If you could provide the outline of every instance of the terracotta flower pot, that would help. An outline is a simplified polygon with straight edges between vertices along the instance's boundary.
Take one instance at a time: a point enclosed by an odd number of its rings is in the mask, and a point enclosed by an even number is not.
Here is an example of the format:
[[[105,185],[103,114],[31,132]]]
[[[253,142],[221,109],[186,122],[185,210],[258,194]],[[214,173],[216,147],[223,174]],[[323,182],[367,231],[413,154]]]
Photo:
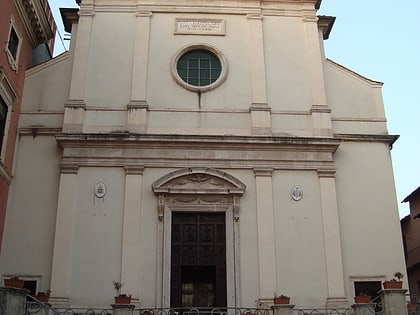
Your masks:
[[[393,280],[395,281],[387,281],[383,282],[383,285],[384,289],[402,289],[402,281],[397,281]]]
[[[355,299],[355,303],[360,304],[365,304],[370,302],[371,300],[371,296],[355,296],[354,299]]]
[[[123,294],[118,295],[120,296],[115,296],[115,304],[130,304],[131,302],[131,295],[127,296],[129,295]]]
[[[276,305],[281,304],[290,304],[290,297],[276,297],[272,300],[274,300],[274,304]]]
[[[24,285],[24,280],[16,278],[10,278],[8,279],[4,279],[4,285],[7,287],[12,287],[22,289]]]
[[[410,311],[416,311],[417,305],[418,304],[408,304],[407,306],[407,310]]]
[[[37,294],[33,296],[35,299],[41,302],[46,303],[49,301],[49,295],[48,295],[44,293],[45,294]]]

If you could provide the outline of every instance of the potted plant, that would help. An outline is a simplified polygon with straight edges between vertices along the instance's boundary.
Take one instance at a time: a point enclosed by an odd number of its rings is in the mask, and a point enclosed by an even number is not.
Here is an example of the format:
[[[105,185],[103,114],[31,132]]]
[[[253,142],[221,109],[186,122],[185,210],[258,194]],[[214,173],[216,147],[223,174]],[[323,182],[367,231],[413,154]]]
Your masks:
[[[354,297],[356,305],[357,304],[365,304],[370,302],[371,300],[371,296],[364,292],[360,292],[359,295],[358,295]]]
[[[116,290],[117,294],[117,296],[115,296],[115,304],[130,304],[131,302],[131,295],[121,294],[120,290],[121,292],[122,283],[121,283],[117,281],[113,281],[114,289]]]
[[[18,277],[15,276],[7,279],[4,279],[4,285],[8,287],[12,287],[16,288],[21,289],[24,287],[24,280],[18,278]]]
[[[290,297],[282,294],[279,297],[275,292],[274,295],[273,301],[275,305],[282,304],[290,304]]]
[[[45,293],[46,292],[39,292],[35,295],[33,297],[40,302],[47,303],[49,301],[49,297],[51,292],[51,290],[49,290]]]
[[[393,279],[389,280],[383,282],[384,289],[402,289],[402,283],[401,279],[403,278],[403,274],[400,272],[396,272]]]

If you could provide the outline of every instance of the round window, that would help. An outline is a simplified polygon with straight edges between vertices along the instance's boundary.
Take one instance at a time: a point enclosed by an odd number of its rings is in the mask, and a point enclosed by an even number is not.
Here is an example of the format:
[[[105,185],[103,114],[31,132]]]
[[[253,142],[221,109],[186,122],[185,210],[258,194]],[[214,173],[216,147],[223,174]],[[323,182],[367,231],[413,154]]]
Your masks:
[[[188,84],[195,86],[206,86],[211,84],[217,80],[220,76],[221,72],[221,64],[218,58],[214,54],[209,51],[202,49],[198,49],[196,50],[192,50],[187,52],[181,56],[177,63],[177,71],[182,80]]]
[[[216,50],[210,47],[202,45],[192,46],[185,48],[178,53],[173,61],[173,73],[177,81],[184,87],[193,91],[200,91],[204,92],[213,89],[224,81],[227,71],[227,65],[222,55]]]

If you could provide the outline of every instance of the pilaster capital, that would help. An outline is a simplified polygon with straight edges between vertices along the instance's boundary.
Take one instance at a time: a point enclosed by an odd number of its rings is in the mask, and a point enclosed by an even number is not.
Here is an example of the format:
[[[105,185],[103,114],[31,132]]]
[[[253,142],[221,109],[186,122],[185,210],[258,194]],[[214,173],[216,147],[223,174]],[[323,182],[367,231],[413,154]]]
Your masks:
[[[335,178],[336,170],[337,169],[319,169],[317,170],[318,174],[318,177],[321,178]]]
[[[261,20],[263,19],[263,15],[261,14],[248,14],[247,17],[248,20]]]
[[[314,113],[330,113],[332,112],[330,108],[326,105],[314,105],[316,104],[312,105],[311,110],[310,109],[311,114]]]
[[[65,103],[65,108],[78,109],[86,109],[86,104],[84,100],[68,100],[66,104]]]
[[[124,167],[126,175],[143,175],[144,170],[144,166],[128,165]]]
[[[79,169],[79,165],[73,164],[63,163],[59,165],[60,169],[60,173],[63,174],[77,174]]]
[[[271,112],[271,108],[269,107],[267,103],[252,103],[252,104],[249,109],[250,112],[255,111],[267,111]]]
[[[257,178],[257,176],[264,177],[271,177],[273,172],[273,168],[254,168],[254,173]]]
[[[128,110],[139,109],[149,109],[149,105],[148,105],[147,101],[143,100],[129,100],[131,101],[127,104],[127,108]]]
[[[82,4],[78,13],[80,17],[93,17],[94,15],[94,5],[92,4]]]
[[[137,6],[135,15],[137,18],[142,17],[147,18],[151,18],[151,17],[153,13],[149,11],[144,11],[142,6]]]

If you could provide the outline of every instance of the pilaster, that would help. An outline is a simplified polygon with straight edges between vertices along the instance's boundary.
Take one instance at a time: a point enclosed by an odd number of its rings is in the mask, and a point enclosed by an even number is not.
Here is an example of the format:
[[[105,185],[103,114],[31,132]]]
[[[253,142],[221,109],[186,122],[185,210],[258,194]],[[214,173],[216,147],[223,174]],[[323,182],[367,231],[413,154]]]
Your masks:
[[[78,36],[76,37],[76,41],[74,55],[75,55],[73,65],[70,88],[69,100],[85,100],[85,90],[87,83],[87,76],[89,60],[89,52],[91,39],[92,23],[94,14],[93,9],[93,5],[84,4],[82,3],[79,11]]]
[[[248,14],[250,56],[251,80],[252,103],[250,107],[251,121],[251,128],[252,134],[259,135],[267,135],[271,134],[271,111],[268,105],[267,95],[266,78],[263,35],[263,23],[262,25],[263,16],[258,14]]]
[[[89,52],[92,27],[93,14],[93,5],[82,3],[79,12],[79,19],[77,27],[77,33],[75,40],[73,66],[70,84],[69,99],[65,107],[63,128],[63,132],[82,132],[83,128],[86,103],[85,103],[88,67],[89,63]]]
[[[81,133],[83,130],[84,121],[86,109],[86,106],[83,100],[69,100],[65,106],[64,118],[62,131],[65,132]]]
[[[69,305],[71,270],[72,244],[73,222],[73,215],[77,198],[77,175],[79,167],[76,165],[66,164],[61,166],[61,170],[59,190],[55,231],[53,254],[51,278],[51,288],[52,294],[49,301],[54,305]]]
[[[273,169],[266,168],[262,169],[254,169],[256,185],[257,219],[258,247],[259,275],[260,279],[259,283],[260,289],[260,298],[265,298],[273,295],[276,290],[276,260],[275,249],[274,216],[273,194],[272,183],[272,175]]]
[[[151,12],[143,11],[141,10],[141,6],[139,5],[136,11],[136,32],[133,55],[133,59],[131,91],[131,99],[127,107],[127,130],[136,133],[145,133],[147,129],[147,121],[148,105],[146,100],[147,82],[147,75],[149,51],[150,21],[152,14]]]
[[[328,296],[326,303],[328,307],[339,308],[344,307],[348,307],[348,302],[345,296],[344,277],[341,245],[340,228],[335,182],[335,169],[329,170],[319,170],[318,173],[320,187],[322,216],[324,237],[324,247],[325,255]]]
[[[321,137],[332,136],[332,127],[330,111],[327,104],[323,65],[324,60],[322,43],[320,43],[319,31],[317,21],[316,13],[313,7],[305,10],[303,19],[306,44],[306,61],[308,76],[311,88],[312,102],[311,112],[313,125],[313,135]]]
[[[123,230],[122,251],[121,282],[124,283],[125,291],[133,296],[132,300],[134,304],[139,304],[139,298],[140,294],[139,289],[140,251],[140,246],[141,242],[140,237],[140,223],[141,201],[141,197],[143,173],[144,168],[141,166],[126,166],[124,210],[123,217]]]

